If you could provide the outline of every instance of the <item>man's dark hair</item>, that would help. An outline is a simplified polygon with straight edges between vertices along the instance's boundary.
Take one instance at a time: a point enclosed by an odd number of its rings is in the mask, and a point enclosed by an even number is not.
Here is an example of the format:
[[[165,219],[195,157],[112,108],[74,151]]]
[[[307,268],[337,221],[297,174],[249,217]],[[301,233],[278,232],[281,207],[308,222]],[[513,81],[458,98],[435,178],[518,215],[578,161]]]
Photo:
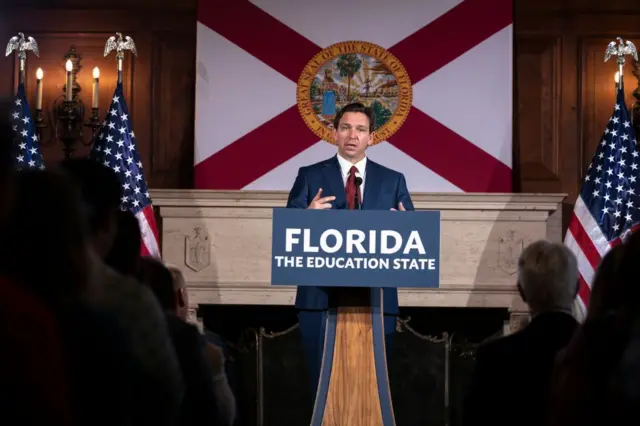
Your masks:
[[[364,105],[364,104],[356,102],[348,104],[338,111],[334,119],[334,128],[337,129],[340,121],[343,115],[348,112],[361,113],[365,114],[369,120],[369,131],[370,133],[374,131],[375,123],[375,115],[373,109]]]
[[[63,160],[60,164],[60,169],[70,175],[79,187],[88,212],[88,219],[92,231],[97,231],[103,227],[114,210],[119,210],[121,201],[122,193],[121,184],[118,175],[114,171],[95,160],[86,158],[80,159],[69,159]]]
[[[139,262],[137,278],[142,284],[147,286],[151,289],[159,303],[164,310],[173,312],[176,306],[177,298],[174,287],[173,273],[160,261],[152,257],[142,257]]]

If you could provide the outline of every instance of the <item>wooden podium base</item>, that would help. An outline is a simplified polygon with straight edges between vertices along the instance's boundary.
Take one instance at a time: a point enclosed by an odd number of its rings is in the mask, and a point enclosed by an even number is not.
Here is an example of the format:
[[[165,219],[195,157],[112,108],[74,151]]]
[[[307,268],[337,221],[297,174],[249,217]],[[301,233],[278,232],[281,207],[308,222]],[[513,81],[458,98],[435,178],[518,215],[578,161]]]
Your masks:
[[[358,289],[342,289],[338,308],[329,310],[326,325],[323,358],[311,426],[394,426],[395,422],[388,381],[382,306],[382,289],[360,288]]]

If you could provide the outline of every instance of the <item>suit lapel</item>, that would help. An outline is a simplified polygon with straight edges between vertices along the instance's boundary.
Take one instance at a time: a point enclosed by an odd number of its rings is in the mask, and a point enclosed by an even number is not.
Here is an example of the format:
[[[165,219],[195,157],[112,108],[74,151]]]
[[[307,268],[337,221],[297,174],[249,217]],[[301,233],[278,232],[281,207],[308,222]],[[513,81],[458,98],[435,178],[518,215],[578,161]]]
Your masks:
[[[334,195],[336,198],[333,204],[335,209],[346,209],[346,194],[340,167],[337,157],[334,157],[325,163],[324,176],[329,186],[328,191],[323,191],[323,196]]]
[[[378,197],[382,187],[380,179],[381,180],[380,171],[375,163],[369,159],[367,160],[365,180],[362,209],[374,209],[377,204]]]

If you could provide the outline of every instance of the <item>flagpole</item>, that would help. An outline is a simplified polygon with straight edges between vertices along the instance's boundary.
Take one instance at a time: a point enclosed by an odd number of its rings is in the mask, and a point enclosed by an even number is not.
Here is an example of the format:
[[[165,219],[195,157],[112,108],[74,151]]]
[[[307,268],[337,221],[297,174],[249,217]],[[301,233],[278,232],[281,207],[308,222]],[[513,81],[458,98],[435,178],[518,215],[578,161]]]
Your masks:
[[[638,62],[638,55],[636,47],[632,42],[628,40],[625,42],[621,37],[617,37],[618,44],[616,41],[611,41],[606,49],[604,62],[607,62],[612,56],[617,56],[618,72],[619,77],[618,82],[618,90],[621,90],[623,86],[623,71],[626,60],[624,56],[631,55]]]
[[[24,51],[19,53],[19,84],[20,84],[24,85],[25,81],[26,63],[26,55]]]
[[[117,73],[117,83],[121,85],[123,78],[123,54],[121,51],[118,55],[117,60],[117,68],[118,66]]]
[[[110,52],[114,50],[116,51],[117,70],[117,83],[120,84],[123,82],[123,68],[124,52],[129,49],[133,55],[137,56],[137,52],[135,44],[132,38],[128,36],[123,37],[122,33],[116,33],[116,36],[110,36],[105,45],[104,57],[108,56]]]
[[[619,62],[619,77],[618,86],[618,90],[621,90],[623,85],[623,74],[624,58],[622,63]]]
[[[38,46],[36,40],[30,36],[25,38],[24,33],[19,32],[17,36],[12,37],[7,44],[6,52],[6,56],[9,56],[15,49],[19,60],[19,84],[24,85],[25,83],[27,52],[32,51],[37,56],[39,56]]]

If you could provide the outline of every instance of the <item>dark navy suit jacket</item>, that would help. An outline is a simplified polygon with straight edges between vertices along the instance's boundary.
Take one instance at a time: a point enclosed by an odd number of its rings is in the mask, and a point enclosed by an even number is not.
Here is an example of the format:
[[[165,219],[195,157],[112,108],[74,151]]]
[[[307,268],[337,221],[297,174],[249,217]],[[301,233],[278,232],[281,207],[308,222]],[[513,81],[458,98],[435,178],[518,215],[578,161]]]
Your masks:
[[[288,197],[287,208],[295,208],[306,209],[321,187],[323,189],[321,197],[334,196],[337,198],[332,202],[332,209],[348,209],[344,184],[338,158],[334,157],[312,165],[300,168],[296,179]],[[389,210],[393,207],[397,209],[400,201],[406,210],[414,210],[404,175],[367,159],[365,175],[363,202],[361,208],[368,210]],[[296,308],[302,310],[323,310],[328,308],[332,287],[298,287],[296,298]],[[398,314],[398,297],[396,288],[383,289],[383,304],[384,312],[390,314]]]

